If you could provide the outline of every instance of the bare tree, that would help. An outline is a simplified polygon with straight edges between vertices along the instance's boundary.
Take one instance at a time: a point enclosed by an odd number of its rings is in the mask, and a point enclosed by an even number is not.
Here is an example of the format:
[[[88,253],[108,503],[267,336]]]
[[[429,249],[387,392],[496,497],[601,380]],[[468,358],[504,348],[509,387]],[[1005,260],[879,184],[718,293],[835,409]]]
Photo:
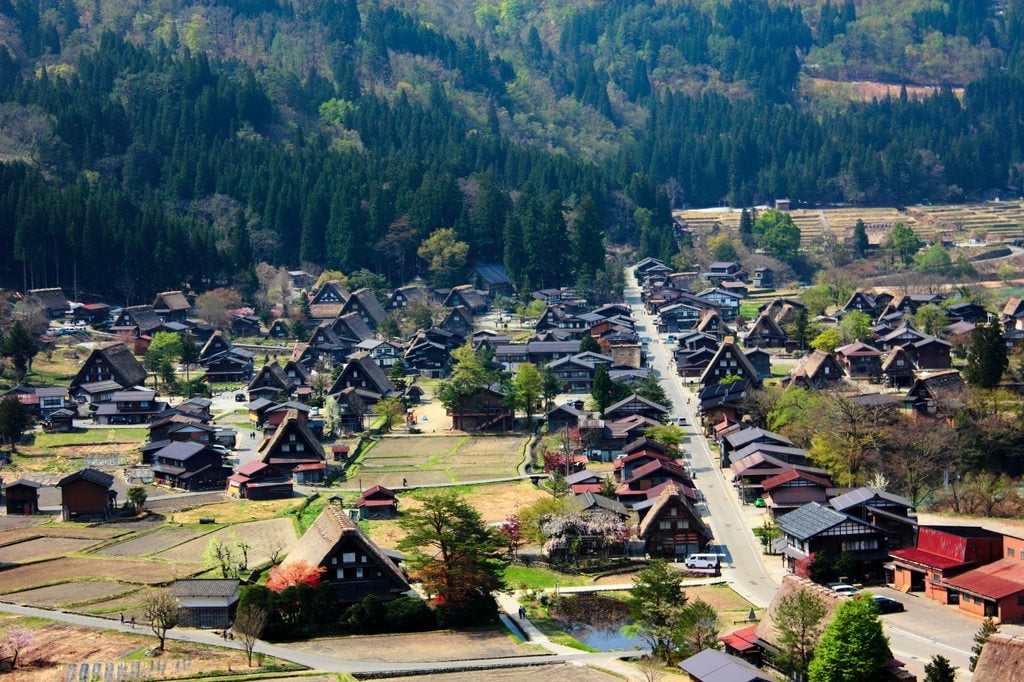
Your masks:
[[[641,677],[645,682],[658,682],[664,677],[664,663],[655,657],[647,655],[637,660],[636,664],[640,671]]]
[[[251,668],[254,647],[261,636],[268,620],[269,613],[265,608],[251,604],[238,610],[233,627],[241,640],[248,659],[248,664]]]
[[[144,616],[150,627],[159,640],[158,650],[163,652],[167,631],[178,624],[178,607],[175,599],[168,593],[150,595],[144,603]]]
[[[779,633],[779,662],[783,670],[791,674],[801,675],[805,674],[823,628],[822,623],[827,611],[824,602],[808,590],[801,589],[784,597],[780,603],[775,618],[775,623]]]
[[[7,632],[3,644],[3,648],[7,653],[7,657],[12,671],[16,668],[20,657],[25,650],[35,644],[35,639],[31,631],[24,628],[13,628]]]

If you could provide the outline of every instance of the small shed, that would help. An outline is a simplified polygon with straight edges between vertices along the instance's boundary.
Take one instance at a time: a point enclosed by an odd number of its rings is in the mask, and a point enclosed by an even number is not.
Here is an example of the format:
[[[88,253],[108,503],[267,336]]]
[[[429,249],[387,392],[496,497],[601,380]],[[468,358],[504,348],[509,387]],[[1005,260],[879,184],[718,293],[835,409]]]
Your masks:
[[[229,627],[233,618],[239,597],[238,593],[239,579],[196,579],[192,580],[175,580],[170,591],[178,606],[178,625],[182,627],[210,629],[214,628],[223,629]]]
[[[39,493],[40,483],[23,479],[19,479],[3,486],[4,493],[6,500],[6,511],[8,515],[20,514],[27,515],[39,513]]]
[[[115,477],[92,468],[86,468],[62,478],[56,485],[61,489],[62,514],[64,521],[77,517],[100,517],[107,520],[116,510],[116,491],[111,490]]]
[[[303,485],[323,483],[325,479],[325,472],[326,468],[323,462],[310,462],[297,465],[292,469],[294,480],[296,484]]]
[[[64,433],[72,431],[73,427],[73,421],[76,415],[74,411],[66,408],[62,408],[51,413],[46,423],[46,427],[49,432]]]
[[[380,485],[376,485],[365,491],[356,503],[361,519],[390,519],[398,514],[398,498],[394,492]]]

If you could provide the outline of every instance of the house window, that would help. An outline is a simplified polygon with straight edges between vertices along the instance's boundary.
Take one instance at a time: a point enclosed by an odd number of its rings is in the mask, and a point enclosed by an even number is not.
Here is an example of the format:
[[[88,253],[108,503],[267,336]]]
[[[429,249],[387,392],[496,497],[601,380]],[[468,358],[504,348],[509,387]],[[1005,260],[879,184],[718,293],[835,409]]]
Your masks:
[[[683,530],[688,529],[689,527],[689,521],[685,519],[680,519],[682,520],[677,521],[677,528]]]
[[[664,520],[659,522],[659,530],[671,530],[672,524],[671,520]]]
[[[356,554],[353,552],[346,552],[342,554],[342,561],[345,563],[356,563]]]
[[[1008,557],[1012,558],[1015,557],[1015,550],[1012,548],[1007,548],[1006,552]]]
[[[672,507],[670,511],[670,515],[673,517],[677,516],[677,508],[673,507]]]
[[[1017,595],[1017,606],[1020,607],[1024,606],[1024,595]]]

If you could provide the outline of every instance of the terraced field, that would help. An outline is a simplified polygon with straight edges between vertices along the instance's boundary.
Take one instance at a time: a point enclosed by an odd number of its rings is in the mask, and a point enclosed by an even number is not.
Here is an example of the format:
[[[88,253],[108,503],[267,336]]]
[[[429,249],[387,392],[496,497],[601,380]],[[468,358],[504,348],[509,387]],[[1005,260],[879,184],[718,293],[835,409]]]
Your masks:
[[[907,207],[904,211],[885,207],[798,209],[788,212],[801,230],[801,245],[805,247],[817,239],[825,228],[841,239],[850,233],[859,218],[868,226],[869,239],[876,244],[894,223],[902,222],[913,229],[923,240],[932,241],[941,233],[952,233],[955,241],[967,241],[973,237],[1006,240],[1024,238],[1024,202],[1011,201],[964,204]],[[693,229],[698,232],[711,230],[716,224],[722,228],[738,230],[740,210],[707,209],[676,211],[675,216],[682,219]]]
[[[195,562],[202,563],[206,548],[212,539],[217,538],[230,543],[241,540],[249,546],[248,555],[248,566],[255,566],[269,561],[274,551],[289,550],[298,539],[291,519],[281,518],[233,525],[196,538],[155,554],[155,558],[166,560],[175,564]]]
[[[26,563],[43,559],[59,557],[69,553],[82,551],[91,546],[98,544],[98,540],[90,539],[59,537],[47,537],[23,541],[0,547],[0,565],[8,563]]]
[[[208,531],[186,528],[164,528],[155,532],[130,539],[104,548],[96,553],[108,556],[144,556],[159,553],[180,544],[187,542],[207,533]]]

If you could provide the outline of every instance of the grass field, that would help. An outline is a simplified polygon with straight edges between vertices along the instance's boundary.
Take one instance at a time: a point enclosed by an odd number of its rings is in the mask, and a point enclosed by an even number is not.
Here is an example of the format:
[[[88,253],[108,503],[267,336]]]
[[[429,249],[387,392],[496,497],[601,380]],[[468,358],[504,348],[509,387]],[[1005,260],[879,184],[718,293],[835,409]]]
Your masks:
[[[356,481],[363,490],[377,484],[392,487],[411,486],[456,482],[466,482],[515,476],[526,440],[520,437],[418,436],[385,438],[368,448],[347,475],[349,481]]]
[[[238,500],[198,507],[181,511],[174,512],[168,516],[168,522],[187,524],[198,523],[201,518],[213,518],[219,524],[231,524],[271,519],[279,516],[281,511],[294,506],[302,500],[299,499],[283,499],[279,500],[256,501]]]
[[[556,584],[561,587],[578,586],[583,586],[591,583],[590,577],[586,576],[565,574],[544,568],[513,565],[506,568],[504,574],[505,582],[509,589],[545,589],[554,587]]]

